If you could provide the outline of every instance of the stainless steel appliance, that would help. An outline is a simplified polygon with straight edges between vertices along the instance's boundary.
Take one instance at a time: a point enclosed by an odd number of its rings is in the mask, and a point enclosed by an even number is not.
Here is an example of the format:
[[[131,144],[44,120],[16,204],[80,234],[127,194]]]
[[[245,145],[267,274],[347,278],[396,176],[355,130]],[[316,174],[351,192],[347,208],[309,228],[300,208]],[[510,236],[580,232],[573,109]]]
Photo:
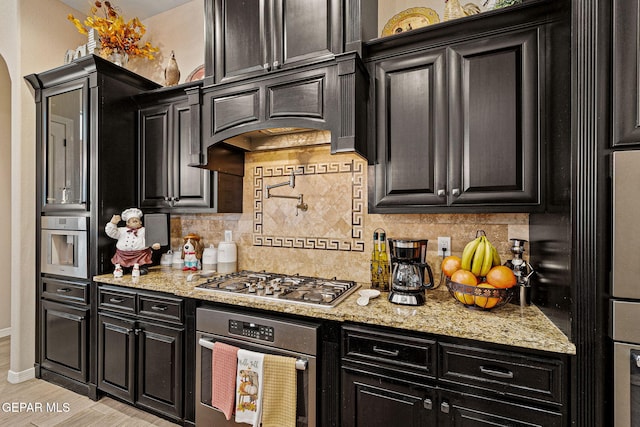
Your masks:
[[[41,216],[41,273],[88,279],[88,259],[87,244],[88,236],[87,217]]]
[[[329,308],[334,307],[359,287],[355,282],[349,281],[293,275],[287,275],[264,272],[242,271],[212,278],[196,287],[207,291],[233,293],[250,297],[269,299]]]
[[[201,307],[196,310],[196,426],[238,426],[233,417],[228,422],[222,413],[211,406],[212,380],[215,374],[212,370],[212,354],[215,343],[221,342],[247,350],[296,358],[297,380],[297,404],[296,409],[297,427],[312,427],[319,426],[318,401],[317,389],[318,385],[317,358],[320,323],[287,320],[268,316],[257,315],[240,310],[226,310],[215,308]]]
[[[388,238],[391,261],[392,274],[391,281],[391,288],[388,301],[398,304],[415,306],[424,304],[426,299],[425,290],[433,288],[434,286],[432,271],[430,267],[426,262],[427,246],[429,240],[399,239],[394,239]]]
[[[640,210],[640,198],[638,194],[638,184],[640,180],[640,151],[625,151],[613,153],[613,232],[612,277],[611,329],[610,334],[614,341],[613,347],[614,379],[614,426],[620,427],[640,426],[640,328],[636,320],[640,318],[640,264],[637,251],[640,246],[640,222],[637,217]]]

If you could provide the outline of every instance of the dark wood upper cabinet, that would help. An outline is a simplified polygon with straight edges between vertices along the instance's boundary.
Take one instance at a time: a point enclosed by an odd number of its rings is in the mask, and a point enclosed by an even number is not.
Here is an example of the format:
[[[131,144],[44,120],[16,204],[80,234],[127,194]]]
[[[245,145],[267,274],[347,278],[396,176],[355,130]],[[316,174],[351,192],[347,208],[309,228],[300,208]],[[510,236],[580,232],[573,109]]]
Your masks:
[[[218,212],[242,212],[242,173],[243,155],[240,153],[224,162],[227,167],[232,163],[237,166],[229,175],[192,166],[199,162],[200,150],[200,133],[199,104],[194,109],[184,88],[166,89],[138,96],[136,100],[140,106],[138,113],[139,177],[139,207],[167,211],[206,210]],[[217,196],[225,194],[223,198]]]
[[[231,80],[246,78],[330,58],[334,55],[353,50],[358,51],[363,39],[374,37],[377,28],[377,0],[250,0],[205,0],[206,39],[205,56],[205,74],[211,79],[210,83],[220,83]]]
[[[369,65],[375,77],[373,92],[375,128],[375,163],[369,210],[373,212],[428,212],[435,207],[437,211],[445,207],[458,210],[467,206],[492,210],[529,210],[541,204],[541,143],[540,97],[543,80],[539,70],[542,62],[540,40],[544,39],[544,27],[535,27],[477,39],[375,61]]]
[[[540,172],[540,89],[542,82],[539,76],[539,65],[543,63],[539,40],[543,40],[544,28],[535,28],[452,46],[448,52],[450,81],[449,90],[449,147],[451,159],[447,194],[450,205],[482,204],[535,205],[540,202],[539,186]]]

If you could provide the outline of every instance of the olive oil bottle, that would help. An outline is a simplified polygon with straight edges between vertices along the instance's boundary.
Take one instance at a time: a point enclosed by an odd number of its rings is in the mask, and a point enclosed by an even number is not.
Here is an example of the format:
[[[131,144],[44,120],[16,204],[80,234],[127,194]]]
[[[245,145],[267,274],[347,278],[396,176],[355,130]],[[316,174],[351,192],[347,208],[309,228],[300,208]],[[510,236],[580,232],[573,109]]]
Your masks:
[[[378,277],[379,283],[378,288],[382,291],[389,291],[390,287],[389,284],[390,268],[389,261],[386,249],[386,235],[383,231],[379,234],[378,253],[377,252],[378,260]]]
[[[371,288],[378,289],[380,281],[379,278],[379,269],[378,250],[377,245],[378,247],[378,237],[379,235],[377,231],[373,235],[373,246],[371,254],[370,266],[371,278]]]

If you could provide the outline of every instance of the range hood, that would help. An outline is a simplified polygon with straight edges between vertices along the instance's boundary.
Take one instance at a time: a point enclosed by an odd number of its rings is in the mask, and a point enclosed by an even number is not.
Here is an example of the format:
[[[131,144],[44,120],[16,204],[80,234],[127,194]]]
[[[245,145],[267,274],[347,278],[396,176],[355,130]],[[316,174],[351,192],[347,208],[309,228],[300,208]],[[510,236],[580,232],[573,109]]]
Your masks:
[[[297,147],[321,144],[331,144],[331,153],[356,152],[367,159],[367,122],[368,75],[357,53],[352,52],[304,66],[275,71],[261,76],[243,80],[194,88],[187,91],[192,105],[197,104],[200,108],[193,120],[200,124],[200,154],[196,166],[215,170],[216,160],[209,158],[216,153],[216,145],[221,145],[226,150],[250,151]]]

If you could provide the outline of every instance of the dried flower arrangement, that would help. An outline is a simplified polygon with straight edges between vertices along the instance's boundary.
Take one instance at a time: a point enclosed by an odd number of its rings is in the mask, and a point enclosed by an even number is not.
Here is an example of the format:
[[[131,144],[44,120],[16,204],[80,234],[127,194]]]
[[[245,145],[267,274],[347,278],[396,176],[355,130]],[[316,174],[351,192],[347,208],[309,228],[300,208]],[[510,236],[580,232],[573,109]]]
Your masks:
[[[89,29],[96,29],[101,45],[100,55],[107,58],[114,53],[126,54],[130,57],[144,57],[150,60],[154,60],[154,54],[160,50],[147,42],[142,45],[140,41],[147,30],[137,17],[125,22],[117,6],[113,6],[110,1],[96,1],[91,8],[91,16],[88,16],[83,23],[71,14],[68,15],[68,19],[73,23],[81,34],[88,34]],[[98,15],[99,10],[102,11],[103,16]]]

